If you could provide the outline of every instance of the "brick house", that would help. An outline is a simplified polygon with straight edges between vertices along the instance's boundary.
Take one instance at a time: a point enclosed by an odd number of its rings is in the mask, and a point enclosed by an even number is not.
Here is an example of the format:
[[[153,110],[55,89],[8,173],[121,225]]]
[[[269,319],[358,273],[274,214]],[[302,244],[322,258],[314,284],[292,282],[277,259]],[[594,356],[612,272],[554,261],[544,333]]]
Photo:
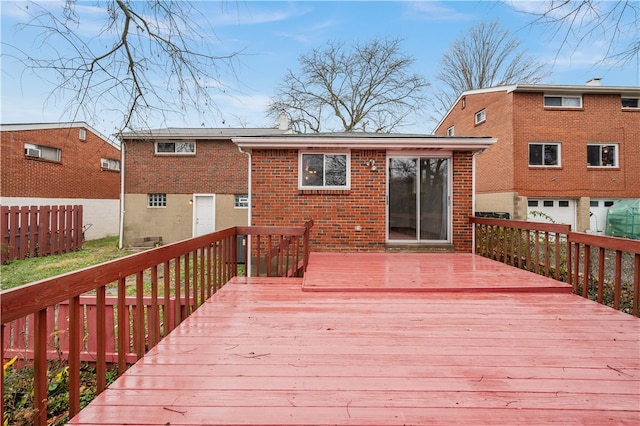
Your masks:
[[[121,238],[121,246],[141,246],[174,242],[233,226],[248,224],[248,156],[231,142],[231,137],[279,134],[289,131],[285,122],[275,129],[211,128],[171,128],[126,132],[120,136],[123,149],[123,226]]]
[[[316,251],[380,251],[402,249],[471,252],[472,230],[467,218],[473,214],[473,167],[475,154],[487,148],[495,141],[487,137],[451,138],[423,135],[343,133],[338,134],[288,135],[233,138],[233,142],[251,155],[250,194],[250,223],[255,226],[297,226],[313,218],[312,246]]]
[[[94,239],[117,235],[119,226],[120,149],[117,145],[83,122],[61,122],[55,123],[6,124],[0,126],[2,155],[0,204],[8,206],[83,205],[83,218],[86,239]]]
[[[640,87],[607,87],[600,85],[600,79],[595,79],[581,86],[541,85],[515,85],[463,92],[434,131],[438,135],[492,135],[498,142],[477,157],[476,211],[505,212],[516,220],[550,220],[570,224],[578,231],[604,231],[608,207],[619,199],[640,197]]]

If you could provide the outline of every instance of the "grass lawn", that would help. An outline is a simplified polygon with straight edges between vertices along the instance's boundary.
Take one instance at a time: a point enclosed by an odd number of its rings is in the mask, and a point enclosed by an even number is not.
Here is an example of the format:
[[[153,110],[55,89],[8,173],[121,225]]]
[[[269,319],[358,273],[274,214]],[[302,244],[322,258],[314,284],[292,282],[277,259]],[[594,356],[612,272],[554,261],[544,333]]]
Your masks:
[[[118,250],[118,236],[83,242],[82,249],[70,253],[12,261],[5,265],[0,265],[0,290],[5,290],[43,279],[80,269],[132,254],[131,250]]]

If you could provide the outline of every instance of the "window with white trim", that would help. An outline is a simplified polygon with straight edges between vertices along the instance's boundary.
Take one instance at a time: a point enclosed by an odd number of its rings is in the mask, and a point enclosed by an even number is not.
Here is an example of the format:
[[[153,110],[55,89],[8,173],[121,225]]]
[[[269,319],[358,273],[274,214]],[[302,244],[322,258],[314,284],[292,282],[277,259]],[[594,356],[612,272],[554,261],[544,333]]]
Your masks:
[[[529,143],[529,166],[559,167],[561,164],[561,145],[558,143],[545,143],[536,142],[532,143]]]
[[[161,208],[166,207],[167,203],[167,200],[166,193],[151,193],[146,195],[148,195],[148,207],[151,208]]]
[[[640,108],[640,98],[622,97],[621,100],[621,104],[622,108],[629,109],[636,109]]]
[[[249,206],[249,198],[247,194],[235,194],[234,197],[234,207],[237,208],[248,208]]]
[[[566,96],[548,95],[544,95],[544,106],[547,107],[572,108],[582,108],[582,96]]]
[[[595,144],[587,144],[587,167],[618,167],[618,144]]]
[[[25,157],[30,158],[38,158],[57,162],[61,162],[61,149],[32,143],[24,143],[24,149]]]
[[[350,184],[350,154],[346,153],[319,153],[301,152],[299,156],[299,187],[302,189],[348,189]]]
[[[115,159],[107,158],[101,158],[100,163],[101,168],[109,170],[118,171],[120,170],[120,161]]]
[[[454,126],[452,126],[447,129],[447,136],[454,136],[455,132],[455,130]]]
[[[486,109],[483,109],[475,113],[475,124],[479,124],[485,121],[486,121]]]
[[[161,142],[155,142],[155,154],[167,154],[190,155],[195,155],[196,151],[196,143],[193,141],[165,141]]]

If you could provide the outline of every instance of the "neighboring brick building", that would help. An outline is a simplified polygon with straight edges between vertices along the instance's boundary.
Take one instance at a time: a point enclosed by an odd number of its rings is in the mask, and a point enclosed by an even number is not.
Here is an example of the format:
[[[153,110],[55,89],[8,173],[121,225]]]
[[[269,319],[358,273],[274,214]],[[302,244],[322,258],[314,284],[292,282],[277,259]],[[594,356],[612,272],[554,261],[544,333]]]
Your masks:
[[[168,128],[124,133],[121,137],[124,161],[123,175],[124,185],[122,246],[154,245],[156,237],[160,237],[163,244],[174,242],[233,226],[248,224],[248,156],[230,141],[233,136],[246,136],[280,134],[287,132],[287,128],[284,124],[281,129],[256,129]]]
[[[86,240],[118,235],[119,213],[120,162],[120,148],[84,122],[63,122],[59,123],[21,124],[1,124],[1,175],[0,204],[8,206],[75,205],[82,205]]]
[[[477,157],[476,211],[505,212],[516,220],[544,220],[547,216],[557,223],[568,223],[578,231],[590,230],[604,231],[607,209],[615,200],[640,197],[640,87],[604,87],[597,78],[582,86],[538,85],[516,85],[469,91],[463,93],[436,128],[436,135],[489,135],[497,139],[497,143]]]
[[[489,138],[446,138],[422,135],[345,133],[337,134],[292,135],[233,138],[233,142],[251,155],[251,226],[298,226],[313,218],[312,245],[314,251],[381,251],[398,249],[435,250],[471,252],[472,229],[467,220],[473,213],[473,155],[489,146],[495,141]]]

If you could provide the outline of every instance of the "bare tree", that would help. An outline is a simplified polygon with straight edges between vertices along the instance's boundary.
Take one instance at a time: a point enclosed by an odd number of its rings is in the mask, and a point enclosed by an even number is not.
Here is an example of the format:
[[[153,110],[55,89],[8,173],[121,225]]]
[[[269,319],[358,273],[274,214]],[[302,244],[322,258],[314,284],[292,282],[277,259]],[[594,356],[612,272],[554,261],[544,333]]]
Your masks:
[[[136,125],[144,125],[150,116],[196,108],[203,113],[214,107],[210,94],[211,89],[219,90],[221,69],[228,67],[233,72],[233,61],[237,53],[215,57],[207,48],[204,35],[212,36],[212,31],[206,25],[206,18],[187,1],[145,1],[111,0],[94,5],[90,12],[104,14],[104,25],[95,28],[83,21],[79,8],[87,9],[72,0],[67,0],[61,8],[59,3],[31,2],[25,7],[31,19],[22,28],[35,28],[40,33],[33,49],[39,56],[31,52],[20,51],[15,56],[36,72],[46,76],[54,75],[52,95],[61,94],[70,98],[66,109],[74,112],[74,116],[99,117],[104,111],[115,111],[123,116],[121,130]]]
[[[533,23],[547,26],[554,37],[560,37],[562,41],[558,54],[566,47],[577,49],[580,45],[589,40],[606,41],[606,51],[603,60],[610,60],[611,65],[622,65],[637,59],[640,53],[640,4],[637,0],[609,1],[584,0],[580,1],[570,0],[548,0],[535,5],[535,10],[526,12],[536,17]]]
[[[424,78],[410,70],[415,58],[401,53],[401,39],[376,39],[365,43],[357,43],[349,49],[341,42],[329,41],[324,48],[315,49],[299,58],[300,70],[289,70],[284,77],[276,95],[269,104],[268,115],[275,117],[283,111],[288,114],[293,129],[301,133],[327,131],[347,131],[390,132],[410,120],[411,116],[420,110],[424,98],[423,93],[428,84]]]
[[[498,19],[491,22],[484,21],[470,28],[463,37],[456,39],[440,59],[441,69],[435,78],[444,85],[434,96],[433,102],[435,107],[436,121],[443,115],[463,91],[519,83],[529,83],[534,84],[539,82],[549,74],[545,65],[537,61],[520,48],[522,42],[516,37],[511,35],[508,30],[501,28]]]

